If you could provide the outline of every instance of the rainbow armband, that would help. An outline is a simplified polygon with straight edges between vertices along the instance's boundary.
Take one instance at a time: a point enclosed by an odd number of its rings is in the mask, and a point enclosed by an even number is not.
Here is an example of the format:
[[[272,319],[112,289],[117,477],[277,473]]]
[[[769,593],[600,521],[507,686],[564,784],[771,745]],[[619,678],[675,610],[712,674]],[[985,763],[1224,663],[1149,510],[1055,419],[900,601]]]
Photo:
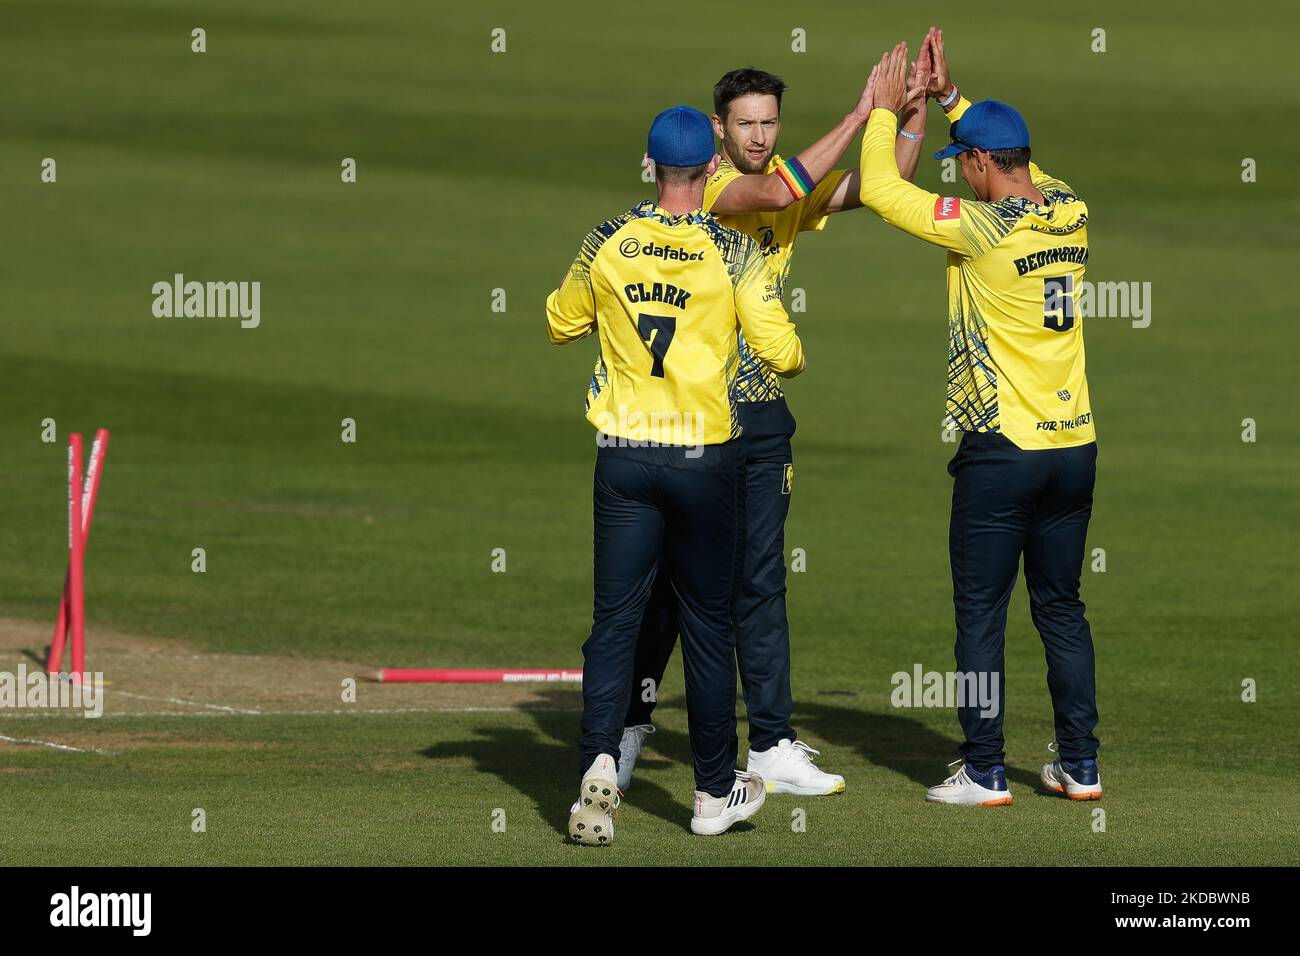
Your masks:
[[[775,171],[789,190],[796,201],[800,200],[811,193],[815,185],[807,171],[796,157],[788,160],[782,159],[777,165]]]

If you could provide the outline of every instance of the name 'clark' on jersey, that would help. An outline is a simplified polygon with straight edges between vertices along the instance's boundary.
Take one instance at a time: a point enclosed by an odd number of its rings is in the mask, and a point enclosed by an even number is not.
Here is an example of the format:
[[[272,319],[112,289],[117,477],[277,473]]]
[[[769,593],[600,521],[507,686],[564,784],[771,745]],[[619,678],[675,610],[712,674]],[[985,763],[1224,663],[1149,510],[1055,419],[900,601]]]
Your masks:
[[[565,344],[597,331],[601,350],[588,391],[586,417],[599,432],[628,440],[687,446],[722,444],[740,436],[735,393],[740,331],[759,359],[780,376],[793,376],[805,368],[801,342],[781,303],[779,289],[756,242],[701,210],[674,217],[648,200],[590,231],[562,284],[547,300],[548,335],[553,344]]]

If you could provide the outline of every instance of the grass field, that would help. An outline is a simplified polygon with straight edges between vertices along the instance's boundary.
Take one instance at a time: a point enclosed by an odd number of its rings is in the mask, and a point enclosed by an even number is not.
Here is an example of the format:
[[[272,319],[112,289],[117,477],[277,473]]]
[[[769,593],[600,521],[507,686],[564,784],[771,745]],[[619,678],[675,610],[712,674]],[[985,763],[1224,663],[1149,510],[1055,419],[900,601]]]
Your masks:
[[[547,346],[541,306],[589,227],[649,194],[638,169],[649,118],[678,101],[704,107],[719,73],[751,62],[788,79],[781,149],[795,153],[851,109],[871,61],[898,38],[915,46],[934,16],[913,4],[808,11],[774,3],[697,7],[664,30],[658,5],[460,6],[414,2],[5,2],[0,13],[0,217],[4,224],[4,341],[0,349],[0,671],[43,655],[66,559],[65,434],[108,426],[114,433],[88,561],[90,666],[112,682],[102,720],[0,711],[0,863],[166,863],[1297,864],[1300,810],[1296,787],[1300,437],[1295,406],[1293,263],[1297,222],[1295,8],[1285,3],[1179,4],[1174,12],[1125,2],[1036,8],[1019,29],[973,13],[943,19],[954,77],[968,96],[1008,99],[1025,112],[1043,168],[1071,182],[1091,207],[1089,279],[1152,283],[1152,325],[1100,318],[1087,324],[1088,368],[1101,449],[1090,548],[1105,548],[1107,569],[1084,580],[1098,659],[1107,831],[1093,832],[1091,810],[1034,792],[1052,730],[1041,649],[1020,590],[1008,625],[1007,737],[1014,808],[985,814],[923,804],[960,739],[951,711],[890,708],[893,672],[951,668],[952,618],[946,543],[951,445],[941,439],[946,349],[942,255],[858,211],[801,240],[788,287],[808,292],[800,324],[811,371],[791,386],[798,479],[786,543],[807,553],[807,572],[790,575],[797,729],[849,783],[842,798],[773,798],[750,829],[707,842],[687,833],[691,784],[678,662],[611,852],[565,846],[580,698],[577,688],[360,687],[356,704],[340,702],[340,681],[367,666],[577,666],[590,618],[592,433],[580,414],[595,345]],[[154,318],[151,286],[173,277],[261,282],[261,321]],[[939,191],[938,165],[923,159],[917,182]],[[190,30],[207,29],[207,53],[190,52]],[[339,181],[344,157],[357,159],[357,183]],[[807,30],[807,53],[790,52],[793,28]],[[1241,182],[1245,157],[1258,161],[1258,183]],[[341,419],[356,420],[357,442],[340,441]],[[944,122],[932,112],[930,143],[946,141]],[[495,27],[507,30],[507,52],[490,52]],[[1107,30],[1107,52],[1090,52],[1095,27]],[[57,161],[57,183],[40,181],[44,158]],[[508,572],[491,573],[495,548],[507,550]],[[57,422],[58,442],[41,442],[43,419]],[[207,833],[191,832],[193,809],[206,810]],[[208,570],[191,572],[191,549],[202,547]],[[1244,418],[1257,422],[1258,441],[1241,441]],[[493,289],[506,289],[506,312],[491,311]]]

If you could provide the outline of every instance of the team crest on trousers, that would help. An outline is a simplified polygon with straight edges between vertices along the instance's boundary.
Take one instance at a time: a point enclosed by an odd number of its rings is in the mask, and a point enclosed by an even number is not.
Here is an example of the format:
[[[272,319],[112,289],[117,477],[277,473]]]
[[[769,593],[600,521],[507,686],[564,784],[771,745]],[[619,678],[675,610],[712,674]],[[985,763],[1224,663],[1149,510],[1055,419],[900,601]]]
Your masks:
[[[793,467],[792,463],[787,463],[784,468],[784,472],[782,486],[782,494],[789,495],[792,493],[793,474]]]

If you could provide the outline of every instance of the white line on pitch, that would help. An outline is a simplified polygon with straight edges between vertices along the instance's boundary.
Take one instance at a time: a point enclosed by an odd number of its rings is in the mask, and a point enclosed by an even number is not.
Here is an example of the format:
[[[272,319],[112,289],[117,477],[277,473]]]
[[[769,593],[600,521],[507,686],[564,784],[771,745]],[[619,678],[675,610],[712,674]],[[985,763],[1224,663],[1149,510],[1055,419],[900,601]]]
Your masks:
[[[184,705],[201,707],[220,712],[228,712],[233,714],[256,715],[262,712],[254,709],[243,709],[222,705],[169,697],[159,697],[117,690],[113,690],[112,694],[144,700],[150,700]]]
[[[36,739],[11,737],[4,735],[0,735],[0,740],[18,744],[27,744],[65,751],[83,753],[91,752],[103,755],[111,755],[111,752],[96,748],[80,748],[55,742]]]
[[[214,711],[172,711],[116,712],[106,710],[99,719],[116,718],[172,717],[205,718],[240,716],[261,716],[265,717],[284,716],[384,715],[424,713],[580,713],[576,708],[463,707],[439,708],[344,709],[279,711],[273,710],[241,710],[221,709]],[[5,719],[38,719],[50,715],[43,713],[6,714]]]

